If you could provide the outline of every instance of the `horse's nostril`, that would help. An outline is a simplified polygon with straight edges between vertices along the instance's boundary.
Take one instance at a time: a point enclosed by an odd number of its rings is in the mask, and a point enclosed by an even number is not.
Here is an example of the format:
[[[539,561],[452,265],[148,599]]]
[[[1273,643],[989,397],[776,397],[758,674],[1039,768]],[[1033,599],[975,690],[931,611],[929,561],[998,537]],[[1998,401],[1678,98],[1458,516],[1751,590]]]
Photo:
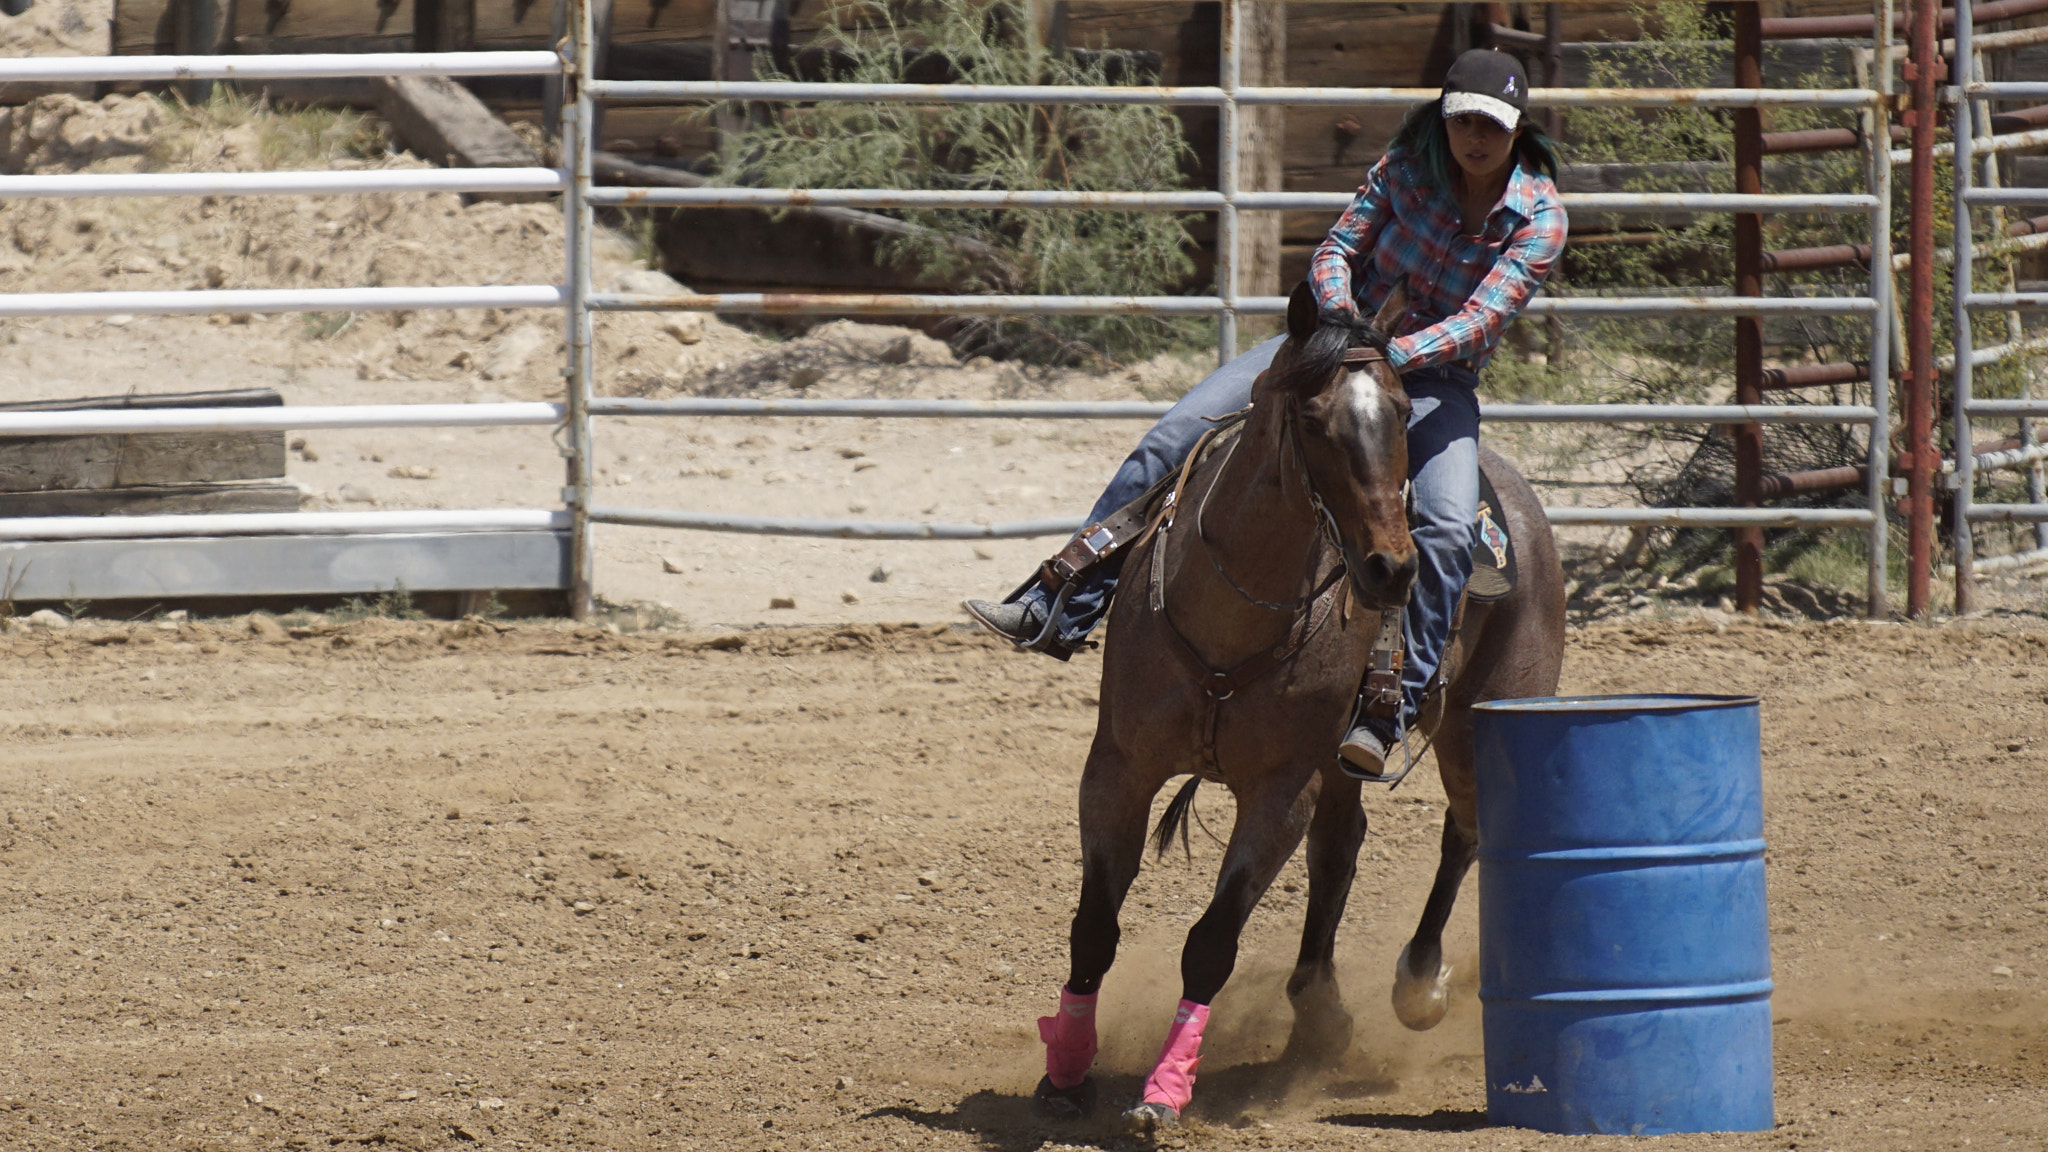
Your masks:
[[[1385,551],[1375,551],[1367,560],[1367,572],[1371,581],[1390,591],[1397,593],[1405,592],[1414,580],[1417,570],[1417,561],[1413,555],[1400,559]]]

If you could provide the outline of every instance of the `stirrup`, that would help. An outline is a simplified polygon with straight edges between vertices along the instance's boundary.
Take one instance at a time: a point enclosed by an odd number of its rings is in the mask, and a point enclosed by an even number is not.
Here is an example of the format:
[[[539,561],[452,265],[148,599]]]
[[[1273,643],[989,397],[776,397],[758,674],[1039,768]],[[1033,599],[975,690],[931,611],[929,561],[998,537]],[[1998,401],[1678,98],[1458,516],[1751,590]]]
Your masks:
[[[1011,639],[1017,650],[1042,653],[1064,662],[1070,660],[1073,654],[1082,648],[1093,646],[1091,641],[1078,646],[1069,646],[1058,639],[1058,625],[1063,611],[1074,590],[1073,583],[1064,583],[1046,608],[1046,620],[1036,634],[1026,639]],[[1013,603],[1041,582],[1035,575],[1023,583],[1003,600],[1004,604]]]

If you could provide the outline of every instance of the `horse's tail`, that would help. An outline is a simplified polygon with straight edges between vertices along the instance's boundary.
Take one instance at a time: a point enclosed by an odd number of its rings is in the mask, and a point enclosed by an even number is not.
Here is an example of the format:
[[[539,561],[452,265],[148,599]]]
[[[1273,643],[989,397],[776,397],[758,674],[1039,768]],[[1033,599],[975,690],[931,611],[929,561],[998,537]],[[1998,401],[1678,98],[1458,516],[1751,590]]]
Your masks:
[[[1177,827],[1184,850],[1191,860],[1190,824],[1195,796],[1203,778],[1195,774],[1179,791],[1170,802],[1152,838],[1158,857],[1163,857],[1172,844]]]

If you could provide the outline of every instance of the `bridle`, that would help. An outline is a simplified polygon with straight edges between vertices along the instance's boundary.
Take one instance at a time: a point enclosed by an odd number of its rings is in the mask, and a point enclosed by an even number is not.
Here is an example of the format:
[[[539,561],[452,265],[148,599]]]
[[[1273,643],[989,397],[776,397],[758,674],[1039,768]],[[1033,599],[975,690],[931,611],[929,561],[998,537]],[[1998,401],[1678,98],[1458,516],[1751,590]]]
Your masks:
[[[1230,575],[1212,546],[1203,527],[1207,503],[1243,437],[1236,438],[1226,450],[1225,458],[1195,507],[1195,537],[1216,572],[1237,596],[1255,606],[1272,611],[1296,613],[1313,603],[1349,570],[1336,520],[1317,488],[1300,442],[1298,400],[1288,396],[1282,422],[1283,451],[1292,456],[1317,525],[1319,539],[1339,557],[1331,571],[1307,593],[1289,602],[1266,601],[1249,593]],[[1347,348],[1341,365],[1347,370],[1357,370],[1376,362],[1387,362],[1383,350],[1368,346]],[[1304,566],[1312,570],[1313,565],[1322,548],[1312,543]]]

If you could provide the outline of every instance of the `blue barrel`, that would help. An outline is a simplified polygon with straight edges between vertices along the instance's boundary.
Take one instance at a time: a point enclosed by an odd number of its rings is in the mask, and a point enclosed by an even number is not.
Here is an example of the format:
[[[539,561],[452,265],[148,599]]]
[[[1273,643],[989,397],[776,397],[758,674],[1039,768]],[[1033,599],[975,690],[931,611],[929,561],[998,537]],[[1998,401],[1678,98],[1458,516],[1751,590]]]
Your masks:
[[[1510,700],[1478,704],[1475,719],[1480,871],[1480,967],[1489,1121],[1556,1133],[1653,1134],[1769,1130],[1774,1124],[1769,956],[1762,815],[1759,707],[1755,697],[1638,695]]]

